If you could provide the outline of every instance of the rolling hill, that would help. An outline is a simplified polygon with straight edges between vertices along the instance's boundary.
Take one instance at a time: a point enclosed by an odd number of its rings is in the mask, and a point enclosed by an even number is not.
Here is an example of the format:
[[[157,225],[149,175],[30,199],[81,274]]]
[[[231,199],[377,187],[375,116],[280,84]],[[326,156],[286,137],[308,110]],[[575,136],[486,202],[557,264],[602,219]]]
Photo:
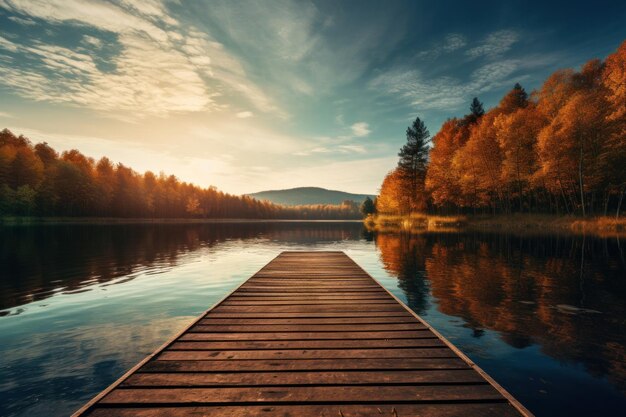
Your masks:
[[[360,204],[368,196],[373,199],[375,195],[355,194],[334,190],[330,190],[318,187],[300,187],[296,188],[279,190],[271,190],[258,192],[246,195],[259,200],[266,200],[276,204],[289,205],[287,206],[318,204],[340,204],[345,200],[351,200]]]

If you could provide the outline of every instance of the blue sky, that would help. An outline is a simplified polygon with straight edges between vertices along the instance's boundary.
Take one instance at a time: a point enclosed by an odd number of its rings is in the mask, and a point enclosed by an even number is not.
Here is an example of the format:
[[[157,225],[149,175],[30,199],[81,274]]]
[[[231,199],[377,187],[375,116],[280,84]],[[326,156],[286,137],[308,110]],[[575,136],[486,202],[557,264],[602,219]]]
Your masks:
[[[518,81],[529,91],[536,89],[549,74],[558,68],[577,67],[592,57],[605,58],[626,38],[626,1],[513,2],[357,1],[306,1],[60,0],[0,0],[0,125],[37,141],[46,141],[59,150],[76,148],[95,159],[105,155],[139,170],[164,171],[203,186],[213,185],[232,193],[312,185],[355,192],[376,193],[385,173],[394,168],[407,125],[419,114],[434,135],[446,118],[465,114],[473,96],[478,96],[489,108]]]

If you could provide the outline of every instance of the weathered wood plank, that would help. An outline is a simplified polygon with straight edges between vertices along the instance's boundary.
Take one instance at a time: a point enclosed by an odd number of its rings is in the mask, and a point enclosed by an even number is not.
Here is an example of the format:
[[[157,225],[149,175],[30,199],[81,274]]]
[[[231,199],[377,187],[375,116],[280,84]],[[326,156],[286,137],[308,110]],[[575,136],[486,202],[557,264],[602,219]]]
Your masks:
[[[300,306],[296,305],[289,305],[279,306],[275,305],[257,306],[227,305],[221,305],[215,308],[215,312],[292,312],[299,313],[322,312],[375,312],[403,312],[402,308],[394,304],[372,305],[354,305],[332,304],[330,305],[304,305]]]
[[[444,339],[431,329],[342,252],[283,252],[230,295],[198,319],[170,343],[164,346],[74,415],[139,417],[174,416],[254,417],[263,416],[301,417],[326,416],[360,417],[377,415],[402,416],[532,416],[526,410]]]
[[[323,350],[308,349],[304,350],[277,350],[201,351],[193,350],[189,351],[167,350],[159,355],[158,360],[173,360],[177,361],[186,360],[270,360],[274,359],[287,360],[318,359],[361,359],[384,358],[456,358],[455,354],[448,348],[414,348],[412,349],[395,349],[391,350],[381,349],[357,349]]]
[[[365,311],[355,312],[324,312],[314,311],[297,313],[289,312],[260,312],[252,311],[235,313],[211,311],[204,317],[209,318],[217,317],[228,318],[308,318],[367,318],[374,317],[378,318],[399,317],[412,317],[405,312],[407,311],[387,312],[369,312]]]
[[[466,369],[470,368],[465,362],[457,358],[386,358],[384,359],[366,359],[352,360],[330,359],[275,360],[225,361],[209,361],[195,360],[179,361],[157,360],[150,361],[141,368],[140,372],[230,372],[253,371],[300,371],[323,370],[370,370],[441,369]]]
[[[181,336],[180,340],[303,340],[312,339],[316,340],[375,339],[398,339],[428,337],[432,337],[432,334],[427,329],[410,331],[350,332],[260,332],[221,333],[209,332],[195,332],[192,327],[185,335]],[[188,339],[188,337],[193,337],[193,339]]]
[[[159,408],[152,407],[132,408],[105,408],[95,409],[89,416],[96,417],[187,417],[191,416],[200,417],[295,417],[371,417],[376,416],[385,417],[511,417],[520,415],[510,404],[498,403],[474,404],[470,403],[442,404],[380,404],[304,405],[251,405],[163,407]]]
[[[415,320],[411,317],[407,316],[393,317],[339,317],[327,318],[321,317],[299,318],[287,318],[283,317],[267,318],[227,318],[209,316],[198,323],[204,325],[256,325],[260,326],[271,325],[294,325],[298,324],[313,325],[317,325],[368,324],[368,325],[385,323],[390,324],[400,324],[405,323],[416,324]],[[352,330],[356,327],[352,325]]]
[[[303,299],[301,300],[271,300],[249,301],[231,300],[223,303],[222,306],[305,306],[309,305],[320,306],[346,306],[360,308],[364,307],[366,305],[368,307],[373,306],[390,305],[395,307],[398,304],[393,300],[389,299],[379,300],[369,300],[358,302],[358,300],[309,300]]]
[[[434,336],[429,337],[408,339],[369,339],[347,340],[295,340],[247,341],[178,341],[174,343],[167,349],[172,350],[244,350],[255,349],[259,350],[268,349],[354,349],[385,349],[415,347],[441,347],[446,345],[443,342]]]
[[[502,396],[491,385],[465,385],[383,386],[354,386],[262,387],[213,388],[132,388],[115,390],[101,400],[102,404],[123,404],[127,403],[144,404],[182,404],[186,403],[199,404],[239,403],[322,402],[351,403],[356,402],[370,403],[377,402],[410,401],[416,403],[422,401],[474,401],[501,400]]]
[[[332,291],[327,288],[320,288],[318,289],[311,287],[304,289],[300,287],[295,288],[291,286],[283,286],[279,288],[265,285],[253,285],[245,284],[241,287],[240,287],[236,294],[245,294],[249,292],[278,293],[280,294],[301,293],[303,290],[313,294],[320,293],[332,294],[355,293],[360,294],[365,293],[369,294],[373,293],[378,294],[381,292],[381,288],[369,287],[365,289],[358,289],[338,287],[333,288]]]
[[[263,386],[286,385],[373,385],[424,384],[456,384],[485,383],[484,379],[474,371],[467,370],[389,371],[354,371],[350,372],[336,371],[292,372],[219,373],[137,373],[128,378],[121,386],[128,387],[172,387],[225,386]]]
[[[374,295],[366,295],[362,296],[356,295],[324,295],[311,293],[311,294],[292,295],[280,294],[258,295],[258,292],[256,296],[243,295],[239,294],[235,296],[230,297],[229,301],[296,301],[307,300],[311,301],[324,300],[340,300],[341,302],[346,301],[369,302],[375,302],[380,300],[389,301],[389,300],[394,301],[390,297],[376,294]]]
[[[388,323],[382,324],[362,324],[358,327],[348,324],[284,324],[262,324],[243,325],[205,324],[206,323],[211,323],[211,320],[202,320],[199,324],[190,329],[190,331],[199,332],[225,333],[264,332],[339,332],[355,331],[363,332],[386,331],[419,330],[423,330],[427,328],[419,323],[408,323],[392,324]]]

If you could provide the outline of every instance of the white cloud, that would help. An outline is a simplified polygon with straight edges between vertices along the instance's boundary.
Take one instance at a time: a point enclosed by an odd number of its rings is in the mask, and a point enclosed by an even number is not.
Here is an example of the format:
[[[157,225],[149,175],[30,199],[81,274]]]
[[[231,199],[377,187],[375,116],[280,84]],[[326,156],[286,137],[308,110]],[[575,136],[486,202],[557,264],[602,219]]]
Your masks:
[[[239,118],[243,119],[253,117],[253,113],[249,111],[241,111],[243,112],[238,112],[236,115],[237,118]]]
[[[168,12],[162,0],[144,0],[140,1],[126,0],[117,0],[117,2],[125,8],[133,11],[133,15],[137,13],[149,18],[164,22],[169,25],[177,26],[178,22],[174,19],[168,16]]]
[[[345,144],[345,145],[317,147],[308,150],[295,152],[294,151],[293,155],[300,156],[308,156],[318,154],[363,154],[368,153],[364,146],[355,144]]]
[[[9,50],[7,51],[13,52],[17,52],[19,48],[18,45],[2,36],[0,36],[0,49]]]
[[[72,23],[84,25],[115,33],[122,33],[130,31],[142,32],[158,42],[165,42],[167,38],[167,33],[152,23],[130,13],[115,5],[94,0],[0,0],[0,7],[45,20],[57,23]]]
[[[417,54],[417,58],[422,59],[433,60],[439,57],[444,54],[447,54],[453,52],[462,48],[467,44],[467,40],[462,34],[454,33],[449,33],[444,38],[443,42],[438,42],[433,45],[430,49],[421,51]]]
[[[493,58],[509,50],[513,44],[519,40],[519,35],[517,32],[510,30],[502,30],[500,31],[494,32],[486,36],[482,43],[477,46],[466,51],[466,55],[472,58],[475,58],[483,56]]]
[[[61,24],[92,27],[103,31],[115,33],[122,51],[110,60],[114,71],[105,71],[96,66],[91,56],[53,45],[46,45],[39,42],[17,44],[0,37],[0,48],[39,59],[39,64],[26,67],[0,64],[0,82],[14,89],[19,94],[30,99],[74,104],[117,114],[126,119],[152,115],[163,116],[173,112],[190,112],[223,109],[227,104],[217,102],[225,89],[246,99],[260,111],[273,113],[283,118],[288,117],[259,86],[251,82],[239,60],[227,52],[221,44],[190,27],[181,28],[178,21],[169,16],[164,4],[158,0],[136,2],[120,0],[117,5],[98,1],[58,0],[0,0],[0,7],[22,14]],[[101,39],[90,35],[83,38],[83,42],[98,48],[102,43]]]
[[[82,42],[88,45],[96,48],[100,48],[102,45],[102,41],[99,39],[95,37],[88,35],[84,35],[83,38]]]
[[[330,148],[326,147],[316,147],[311,149],[303,151],[294,152],[293,154],[299,156],[308,156],[314,154],[320,154],[331,153],[334,151]]]
[[[357,153],[362,154],[368,152],[362,145],[347,143],[346,142],[358,137],[364,137],[370,134],[371,132],[368,122],[357,122],[350,126],[350,134],[346,134],[332,137],[328,136],[320,136],[313,138],[310,142],[322,143],[326,145],[298,151],[293,153],[293,155],[302,156],[308,156],[316,154],[352,154]]]
[[[214,24],[220,26],[238,46],[260,51],[274,59],[290,62],[299,62],[312,53],[319,39],[314,32],[314,24],[317,18],[317,10],[314,5],[309,3],[289,0],[276,0],[261,2],[248,2],[244,7],[233,7],[232,1],[213,1],[208,6]]]
[[[358,122],[354,123],[351,127],[352,134],[357,137],[360,137],[367,136],[371,131],[367,122]]]
[[[517,60],[504,60],[484,65],[472,72],[468,80],[464,82],[458,78],[445,76],[426,79],[419,70],[397,70],[381,75],[370,82],[370,88],[380,91],[384,94],[398,96],[409,101],[410,105],[417,106],[420,110],[431,109],[449,110],[465,103],[470,96],[490,91],[515,82],[511,76],[521,67],[521,62]]]
[[[338,148],[345,152],[350,153],[350,152],[355,153],[359,153],[364,154],[362,153],[367,153],[367,151],[363,146],[359,145],[342,145]]]
[[[207,13],[207,26],[214,28],[224,34],[224,40],[236,45],[238,50],[253,62],[253,66],[262,70],[264,81],[277,94],[291,95],[296,94],[318,97],[335,94],[335,87],[358,80],[367,70],[373,59],[384,57],[394,45],[402,40],[403,32],[406,28],[404,20],[397,17],[397,7],[382,8],[364,26],[351,17],[346,21],[342,30],[334,27],[335,13],[331,16],[325,15],[314,2],[293,0],[271,0],[246,2],[245,6],[234,7],[231,0],[215,0],[204,6]]]
[[[25,97],[40,101],[48,101],[77,104],[99,110],[126,113],[131,117],[149,114],[164,115],[170,112],[183,111],[198,111],[208,108],[213,100],[206,90],[202,79],[184,56],[164,51],[148,40],[133,34],[121,34],[120,39],[126,47],[115,60],[116,70],[112,74],[100,71],[90,55],[57,46],[37,43],[32,46],[21,46],[20,50],[39,59],[44,70],[6,66],[0,66],[0,73],[3,83],[11,87]],[[47,71],[55,75],[50,76]]]
[[[449,33],[445,38],[442,48],[445,52],[451,52],[462,48],[467,44],[467,40],[463,35],[455,33]]]
[[[6,112],[0,111],[0,118],[13,118],[15,117],[11,114]]]
[[[36,23],[34,20],[30,19],[23,18],[18,16],[9,16],[8,19],[16,23],[29,26],[36,25]]]

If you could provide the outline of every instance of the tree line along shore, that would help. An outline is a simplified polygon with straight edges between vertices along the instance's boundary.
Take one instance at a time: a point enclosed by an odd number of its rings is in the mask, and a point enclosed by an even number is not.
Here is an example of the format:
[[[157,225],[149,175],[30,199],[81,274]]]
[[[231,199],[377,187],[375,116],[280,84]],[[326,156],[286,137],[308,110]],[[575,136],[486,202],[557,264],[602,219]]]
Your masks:
[[[286,206],[222,192],[215,187],[204,188],[179,180],[176,176],[163,173],[156,174],[149,171],[141,174],[120,163],[115,164],[106,156],[96,161],[75,149],[59,153],[45,142],[34,144],[27,138],[5,129],[0,132],[0,218],[4,218],[4,223],[25,221],[36,222],[43,218],[111,218],[176,219],[292,219],[315,220],[342,219],[360,219],[359,205],[351,200],[338,204],[326,204]]]
[[[626,224],[620,216],[626,191],[626,41],[604,61],[596,59],[588,61],[580,70],[564,69],[551,74],[540,88],[528,94],[520,84],[516,84],[495,107],[486,111],[477,97],[470,104],[470,113],[460,118],[449,118],[432,138],[423,121],[418,116],[406,132],[407,141],[400,151],[398,166],[384,178],[378,197],[365,212],[369,224],[381,229],[399,225],[405,228],[423,227],[427,224],[471,224],[486,227],[552,227],[557,229],[590,230],[623,230]]]
[[[553,72],[538,90],[528,93],[517,83],[495,107],[486,111],[477,97],[472,100],[469,115],[447,120],[432,138],[423,121],[418,116],[406,132],[407,141],[400,151],[398,165],[384,179],[375,201],[368,199],[360,206],[350,200],[337,205],[283,206],[223,192],[214,187],[202,188],[163,173],[146,172],[141,174],[120,163],[115,164],[105,156],[97,161],[75,149],[59,153],[45,142],[34,144],[27,138],[5,129],[0,132],[0,219],[51,218],[224,219],[272,219],[347,220],[367,217],[367,223],[381,229],[395,224],[410,229],[427,225],[481,224],[485,227],[523,224],[562,228],[566,224],[575,229],[623,229],[624,224],[620,214],[626,190],[626,41],[605,60],[592,59],[579,70],[566,69]]]

